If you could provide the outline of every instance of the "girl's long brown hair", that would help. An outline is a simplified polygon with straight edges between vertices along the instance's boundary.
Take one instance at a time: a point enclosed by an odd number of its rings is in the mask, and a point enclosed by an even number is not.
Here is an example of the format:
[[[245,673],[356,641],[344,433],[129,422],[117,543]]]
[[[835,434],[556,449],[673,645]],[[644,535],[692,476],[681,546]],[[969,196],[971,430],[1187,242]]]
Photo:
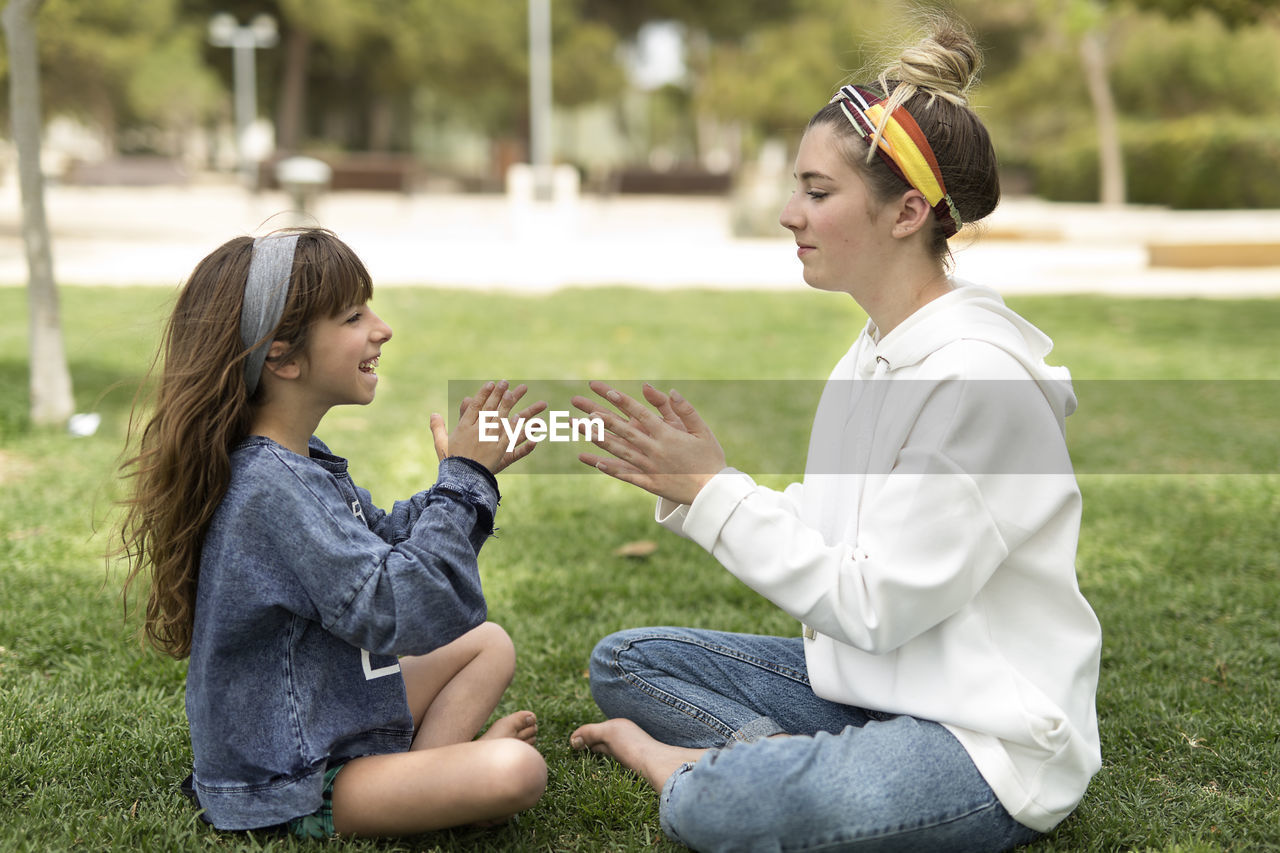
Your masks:
[[[236,237],[216,249],[198,264],[181,292],[165,330],[150,374],[156,377],[145,422],[138,433],[139,405],[135,405],[128,434],[138,436],[137,452],[120,466],[123,476],[132,481],[132,495],[125,500],[119,552],[130,564],[122,593],[128,613],[130,586],[149,568],[151,581],[143,625],[147,639],[158,649],[180,660],[190,653],[201,549],[207,528],[230,483],[230,450],[249,434],[255,401],[248,396],[243,363],[253,347],[246,349],[240,338],[240,318],[253,243],[252,237]],[[349,248],[325,228],[288,229],[299,235],[285,308],[280,322],[267,339],[288,342],[290,350],[278,359],[286,361],[305,351],[310,323],[370,300],[373,291],[367,269]]]

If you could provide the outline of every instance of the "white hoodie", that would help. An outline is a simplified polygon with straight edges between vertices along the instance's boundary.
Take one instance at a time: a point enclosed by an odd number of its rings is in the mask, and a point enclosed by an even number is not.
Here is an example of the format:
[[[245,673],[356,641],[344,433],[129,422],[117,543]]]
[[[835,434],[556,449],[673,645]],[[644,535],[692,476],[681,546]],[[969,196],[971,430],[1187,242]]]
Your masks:
[[[1101,761],[1095,705],[1101,631],[1078,587],[1074,565],[1082,504],[1064,439],[1064,419],[1076,406],[1068,371],[1043,362],[1053,343],[988,289],[956,281],[957,288],[920,309],[882,339],[871,322],[830,376],[817,409],[803,481],[777,493],[731,467],[717,474],[687,507],[660,499],[656,516],[664,526],[697,542],[746,584],[804,623],[808,672],[816,695],[841,703],[938,721],[957,737],[1009,813],[1024,825],[1046,832],[1074,810]]]

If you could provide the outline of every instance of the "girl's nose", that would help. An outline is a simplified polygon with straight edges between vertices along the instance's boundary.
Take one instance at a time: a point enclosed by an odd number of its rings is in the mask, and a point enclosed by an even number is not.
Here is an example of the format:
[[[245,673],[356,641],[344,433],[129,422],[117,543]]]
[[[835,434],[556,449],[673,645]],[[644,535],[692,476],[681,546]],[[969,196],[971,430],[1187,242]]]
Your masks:
[[[393,332],[390,326],[385,323],[378,315],[373,314],[374,323],[373,336],[381,342],[387,341],[393,336]]]

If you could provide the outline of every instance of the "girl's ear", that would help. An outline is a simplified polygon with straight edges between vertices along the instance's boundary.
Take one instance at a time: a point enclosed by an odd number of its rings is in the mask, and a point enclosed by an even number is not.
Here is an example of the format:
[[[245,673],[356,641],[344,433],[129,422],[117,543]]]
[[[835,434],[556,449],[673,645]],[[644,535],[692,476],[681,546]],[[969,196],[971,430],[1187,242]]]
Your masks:
[[[290,352],[290,347],[285,341],[275,340],[270,345],[264,366],[274,377],[285,380],[297,379],[300,375],[301,369],[300,359],[297,355],[284,361],[284,358]]]
[[[901,196],[898,205],[897,217],[893,223],[892,234],[895,238],[903,238],[908,237],[920,231],[927,223],[931,208],[923,194],[917,190],[912,189]]]

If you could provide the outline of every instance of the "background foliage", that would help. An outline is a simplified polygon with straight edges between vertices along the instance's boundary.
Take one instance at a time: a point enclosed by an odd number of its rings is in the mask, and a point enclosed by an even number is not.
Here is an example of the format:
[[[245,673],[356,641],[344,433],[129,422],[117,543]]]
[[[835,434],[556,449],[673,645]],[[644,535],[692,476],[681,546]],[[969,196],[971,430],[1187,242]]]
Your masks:
[[[39,16],[47,113],[76,115],[118,151],[180,153],[193,133],[211,133],[229,123],[230,51],[207,45],[204,31],[213,12],[229,11],[246,23],[255,13],[268,12],[280,22],[281,46],[259,52],[259,102],[286,150],[400,152],[428,159],[439,155],[439,136],[456,131],[482,135],[494,149],[490,169],[521,156],[527,135],[526,0],[139,0],[47,0]],[[974,101],[992,128],[1010,188],[1064,200],[1097,197],[1094,119],[1077,44],[1085,30],[1102,37],[1135,201],[1187,207],[1258,206],[1275,197],[1266,163],[1274,163],[1280,108],[1280,10],[1276,0],[1025,0],[955,0],[945,4],[970,22],[986,51],[987,69]],[[553,0],[554,92],[562,118],[586,112],[629,140],[613,168],[641,164],[659,146],[692,167],[729,142],[734,168],[751,162],[766,140],[779,137],[792,145],[810,115],[848,73],[872,74],[879,66],[876,48],[910,39],[915,12],[934,0],[778,0],[774,2]],[[671,20],[684,32],[686,76],[655,92],[636,92],[629,82],[625,58],[643,24]],[[1209,179],[1234,162],[1248,165],[1248,179],[1223,182]],[[1196,161],[1194,186],[1185,181],[1187,161]]]

